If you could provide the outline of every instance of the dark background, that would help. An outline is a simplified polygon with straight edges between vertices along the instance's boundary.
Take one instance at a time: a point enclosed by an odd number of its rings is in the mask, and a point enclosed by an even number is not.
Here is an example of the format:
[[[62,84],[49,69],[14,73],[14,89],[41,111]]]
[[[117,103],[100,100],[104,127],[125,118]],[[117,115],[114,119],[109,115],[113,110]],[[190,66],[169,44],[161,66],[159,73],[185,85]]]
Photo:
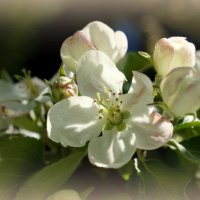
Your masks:
[[[62,42],[76,31],[83,28],[87,24],[92,21],[97,20],[102,21],[110,26],[115,30],[119,29],[125,32],[129,41],[129,51],[136,51],[140,50],[152,52],[155,43],[160,37],[179,36],[183,36],[187,37],[189,41],[194,42],[197,48],[199,48],[200,40],[200,4],[199,0],[142,0],[138,1],[134,0],[103,0],[99,1],[95,0],[11,0],[0,0],[0,69],[5,68],[12,74],[20,74],[22,68],[31,69],[33,75],[48,79],[58,70],[61,62],[60,55],[60,49]]]

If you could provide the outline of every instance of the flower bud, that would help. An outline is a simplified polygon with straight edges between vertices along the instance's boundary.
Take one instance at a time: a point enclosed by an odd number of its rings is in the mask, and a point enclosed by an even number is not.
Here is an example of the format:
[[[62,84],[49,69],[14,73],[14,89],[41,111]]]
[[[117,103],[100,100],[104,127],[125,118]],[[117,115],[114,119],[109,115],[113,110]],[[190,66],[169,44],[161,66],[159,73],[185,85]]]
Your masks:
[[[63,99],[68,98],[72,96],[77,96],[78,94],[78,88],[74,80],[69,78],[65,76],[59,76],[55,82],[53,84],[51,88],[52,90],[52,95],[53,99],[57,102]]]
[[[46,199],[47,200],[81,200],[81,199],[79,195],[76,191],[68,189],[64,189],[66,190],[61,190],[53,194]]]
[[[182,37],[172,37],[168,38],[163,38],[161,39],[156,43],[153,55],[153,60],[155,69],[160,76],[163,77],[167,75],[172,69],[179,67],[194,67],[195,63],[195,57],[196,59],[195,52],[195,48],[194,44],[187,41],[186,38]]]
[[[63,43],[61,47],[61,57],[63,62],[71,71],[75,72],[76,70],[78,61],[82,54],[90,50],[98,50],[103,52],[109,56],[115,63],[124,56],[127,50],[128,46],[127,38],[123,32],[119,31],[114,32],[110,27],[103,23],[98,21],[95,21],[90,23],[80,31],[78,31],[72,36],[66,39]]]
[[[186,67],[182,67],[172,70],[161,82],[160,87],[164,103],[168,106],[169,110],[176,116],[179,117],[183,117],[184,115],[196,112],[200,107],[200,73],[195,70],[194,68]]]

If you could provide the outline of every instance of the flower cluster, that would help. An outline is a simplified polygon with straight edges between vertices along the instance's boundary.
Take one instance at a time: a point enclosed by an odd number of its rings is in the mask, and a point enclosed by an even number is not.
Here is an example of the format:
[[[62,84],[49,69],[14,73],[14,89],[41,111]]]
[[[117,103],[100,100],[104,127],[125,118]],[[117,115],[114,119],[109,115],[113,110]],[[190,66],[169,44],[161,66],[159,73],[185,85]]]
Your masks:
[[[72,71],[75,75],[76,82],[78,87],[79,95],[71,95],[55,104],[48,112],[47,123],[47,127],[48,137],[52,140],[65,146],[77,147],[81,147],[88,144],[88,156],[91,163],[99,167],[112,168],[117,168],[121,167],[131,159],[137,149],[150,150],[158,148],[164,145],[171,139],[173,131],[173,124],[163,116],[155,111],[153,107],[148,105],[153,104],[153,88],[151,80],[145,75],[137,71],[133,71],[131,86],[127,93],[123,93],[123,85],[126,80],[125,76],[117,67],[115,63],[124,56],[127,50],[127,40],[125,34],[120,31],[115,32],[109,27],[101,22],[96,21],[89,24],[84,28],[65,40],[61,48],[61,57],[64,65],[68,71]]]
[[[195,49],[195,45],[185,40],[187,38],[179,37],[172,37],[167,39],[165,38],[161,39],[156,43],[154,52],[153,57],[153,62],[158,75],[162,76],[160,86],[161,94],[164,102],[172,114],[176,117],[181,118],[188,114],[194,114],[200,107],[200,74],[195,67],[196,60]]]
[[[59,71],[49,80],[43,81],[36,77],[31,77],[30,71],[23,70],[23,76],[15,76],[16,80],[3,69],[0,73],[0,168],[0,199],[61,200],[86,200],[89,195],[93,199],[100,194],[102,199],[128,200],[135,199],[162,199],[164,195],[167,199],[194,199],[193,190],[199,197],[199,178],[200,150],[199,146],[200,138],[200,51],[196,51],[195,46],[183,37],[177,37],[163,38],[156,42],[152,56],[145,52],[127,52],[128,42],[125,34],[121,31],[115,31],[102,22],[95,21],[90,23],[63,42],[60,53],[62,61]],[[117,176],[112,172],[115,181],[120,179],[117,193],[112,181],[110,181],[110,172],[95,167],[117,169]],[[87,154],[90,165],[80,164]],[[146,75],[150,73],[152,80]]]

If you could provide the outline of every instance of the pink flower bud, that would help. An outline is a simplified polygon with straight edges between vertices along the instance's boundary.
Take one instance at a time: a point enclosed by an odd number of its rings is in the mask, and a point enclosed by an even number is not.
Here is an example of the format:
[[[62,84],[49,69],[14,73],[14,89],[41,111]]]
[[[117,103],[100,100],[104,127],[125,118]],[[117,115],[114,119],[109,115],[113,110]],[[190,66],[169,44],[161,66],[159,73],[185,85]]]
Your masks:
[[[78,94],[78,88],[74,80],[71,79],[65,76],[61,76],[53,83],[52,88],[52,93],[53,99],[57,102],[63,99],[69,98],[69,97],[73,96],[77,96]]]
[[[153,60],[155,69],[160,76],[162,77],[166,76],[169,72],[175,68],[180,67],[194,67],[195,63],[195,48],[194,44],[187,41],[186,38],[182,37],[172,37],[168,38],[163,38],[161,39],[156,43],[153,55]]]

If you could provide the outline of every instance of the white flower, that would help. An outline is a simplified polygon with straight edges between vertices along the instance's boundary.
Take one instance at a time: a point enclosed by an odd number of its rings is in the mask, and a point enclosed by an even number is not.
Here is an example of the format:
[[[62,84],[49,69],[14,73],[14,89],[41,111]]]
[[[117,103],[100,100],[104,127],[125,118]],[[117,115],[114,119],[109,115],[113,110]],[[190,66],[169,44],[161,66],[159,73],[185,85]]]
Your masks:
[[[124,77],[122,73],[116,68],[108,56],[101,52],[95,51],[91,51],[84,54],[80,60],[77,75],[77,80],[80,87],[80,93],[88,96],[77,96],[71,97],[56,104],[49,110],[47,121],[47,129],[49,138],[56,142],[58,142],[65,146],[70,146],[79,147],[84,146],[89,140],[88,153],[90,162],[99,167],[114,168],[118,168],[122,166],[130,160],[137,148],[148,150],[155,149],[166,143],[171,137],[173,129],[172,124],[156,113],[151,111],[146,105],[153,102],[152,93],[152,83],[148,77],[138,72],[134,72],[131,87],[128,94],[122,94],[122,88]]]
[[[79,194],[74,190],[68,189],[65,189],[61,190],[53,194],[46,199],[47,200],[81,200],[81,198]]]
[[[165,102],[170,110],[175,116],[179,117],[183,117],[184,115],[193,113],[197,111],[200,107],[200,73],[195,70],[195,69],[188,67],[181,67],[183,68],[178,68],[171,71],[162,81],[160,85],[163,101]]]
[[[26,76],[23,80],[15,84],[1,80],[0,81],[0,111],[2,107],[3,109],[3,114],[6,116],[12,117],[16,117],[21,115],[26,114],[32,110],[36,105],[34,101],[31,101],[44,89],[45,85],[44,82],[36,77],[32,78]]]
[[[72,36],[71,36],[64,41],[61,48],[61,57],[63,62],[70,70],[75,72],[76,70],[77,64],[79,59],[83,53],[89,50],[99,50],[103,52],[109,56],[115,63],[124,56],[127,50],[128,46],[127,38],[123,32],[119,31],[114,32],[110,27],[103,23],[98,21],[95,21],[90,23],[80,31],[78,31]]]
[[[195,48],[194,44],[187,41],[186,38],[182,37],[172,37],[168,38],[163,38],[161,39],[156,43],[153,55],[153,59],[155,70],[156,68],[157,73],[163,77],[167,75],[172,69],[179,67],[194,67],[195,63],[196,56],[195,55]]]

